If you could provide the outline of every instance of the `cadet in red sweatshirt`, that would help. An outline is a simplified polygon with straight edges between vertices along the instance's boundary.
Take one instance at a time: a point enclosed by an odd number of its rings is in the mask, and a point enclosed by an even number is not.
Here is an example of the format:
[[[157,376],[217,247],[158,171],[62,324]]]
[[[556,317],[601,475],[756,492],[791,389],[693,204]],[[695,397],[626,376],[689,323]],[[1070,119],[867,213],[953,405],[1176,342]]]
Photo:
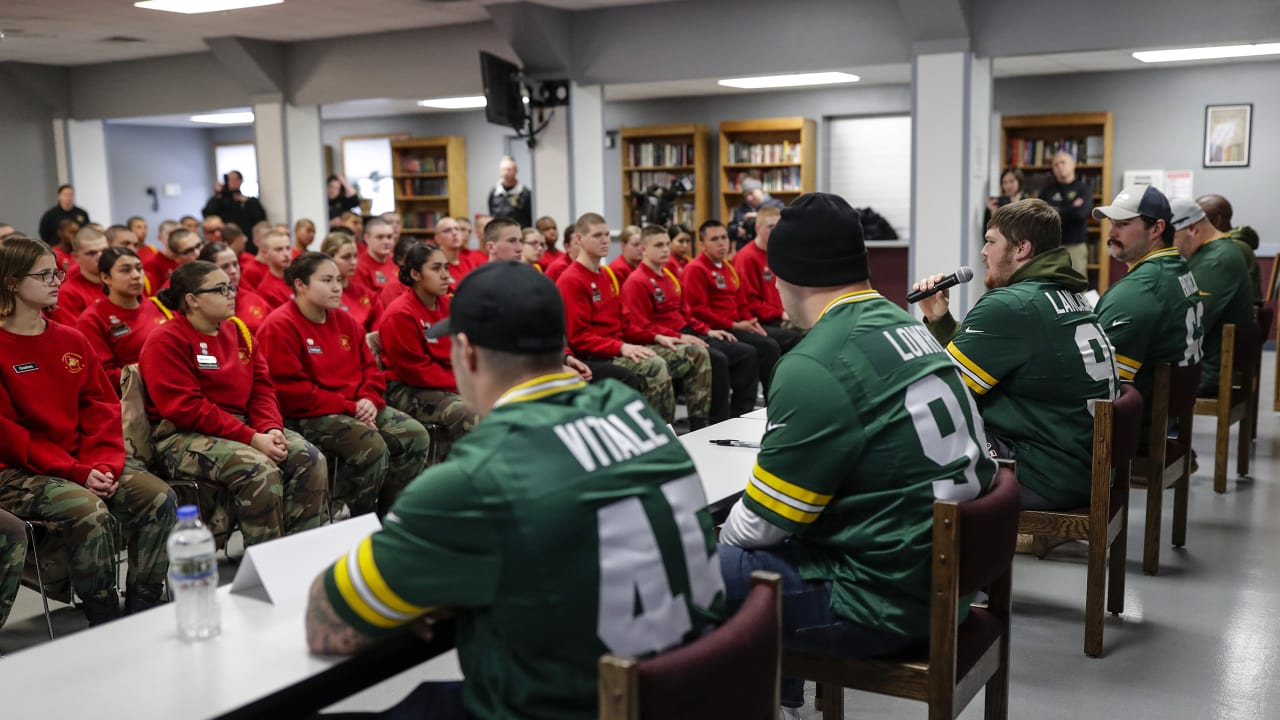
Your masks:
[[[755,350],[750,344],[738,342],[731,332],[711,328],[694,317],[688,307],[681,284],[667,265],[669,261],[669,238],[666,229],[656,225],[648,225],[642,231],[642,262],[623,285],[622,296],[625,317],[636,327],[656,335],[690,336],[707,345],[712,369],[710,423],[716,423],[754,409],[758,380],[758,363]]]
[[[408,412],[424,425],[438,424],[447,427],[450,442],[457,440],[475,425],[477,417],[465,408],[458,393],[450,359],[451,343],[449,338],[427,339],[426,332],[432,325],[448,316],[449,269],[443,251],[433,245],[419,244],[409,249],[397,280],[411,289],[386,309],[378,329],[388,384],[386,396],[388,404]]]
[[[115,247],[103,252],[99,260],[100,275],[110,294],[88,308],[78,319],[78,327],[90,342],[113,388],[119,393],[121,371],[124,366],[138,362],[143,344],[152,331],[173,316],[158,300],[143,296],[144,275],[141,260],[133,250],[126,247]]]
[[[625,226],[620,234],[620,255],[609,263],[609,267],[613,270],[620,283],[625,284],[626,280],[641,262],[644,248],[644,244],[641,235],[641,229],[637,226]]]
[[[561,258],[565,253],[557,248],[557,242],[559,238],[559,232],[555,219],[549,216],[542,216],[534,223],[534,229],[542,236],[544,244],[542,255],[536,261],[544,271],[553,263]]]
[[[170,479],[217,483],[228,488],[237,503],[239,522],[247,546],[324,524],[328,492],[327,466],[319,450],[293,431],[285,429],[266,363],[265,354],[243,323],[234,318],[235,289],[227,275],[210,262],[196,261],[176,270],[158,299],[174,311],[174,319],[152,332],[143,348],[139,365],[149,395],[148,414],[153,423],[160,423],[154,434],[156,460]]]
[[[755,224],[756,237],[740,249],[734,257],[733,263],[741,282],[749,311],[768,329],[770,325],[803,335],[803,330],[789,321],[786,316],[776,284],[776,278],[768,265],[767,248],[772,229],[780,220],[780,210],[771,206],[765,206],[758,209]]]
[[[685,267],[682,278],[689,304],[694,316],[716,329],[729,330],[741,341],[752,345],[757,353],[760,380],[767,399],[773,370],[781,354],[798,343],[801,336],[781,329],[765,329],[749,310],[738,273],[727,260],[730,244],[726,227],[719,220],[707,220],[698,230],[703,251]],[[769,330],[777,330],[777,336]]]
[[[371,217],[364,223],[364,245],[363,252],[358,253],[357,268],[354,280],[363,284],[372,290],[379,292],[387,285],[396,281],[399,269],[395,264],[393,253],[395,240],[393,229],[390,223],[380,217]]]
[[[60,524],[71,554],[70,571],[73,588],[85,600],[84,611],[93,625],[119,617],[113,530],[116,523],[130,546],[126,610],[133,613],[159,603],[167,570],[166,539],[175,520],[176,500],[168,484],[132,464],[126,469],[120,402],[87,339],[75,328],[45,321],[41,312],[58,301],[59,283],[54,255],[44,243],[23,237],[10,237],[0,249],[0,266],[7,277],[0,285],[0,448],[0,507],[16,515]]]
[[[450,275],[449,292],[456,289],[458,283],[473,269],[487,260],[487,255],[475,252],[465,246],[463,229],[454,218],[444,218],[437,223],[434,239],[435,243],[445,256]]]
[[[578,235],[574,231],[574,225],[565,228],[564,235],[564,243],[565,251],[548,264],[544,264],[546,274],[552,281],[558,281],[559,277],[572,263],[576,262],[580,248]]]
[[[344,503],[353,516],[388,508],[399,492],[425,468],[431,439],[421,423],[384,402],[385,378],[367,345],[363,328],[342,309],[342,276],[333,260],[320,252],[305,252],[295,259],[285,274],[294,287],[294,299],[271,313],[259,336],[266,353],[270,373],[287,427],[300,433],[328,456],[341,460],[343,470],[335,480],[332,504]]]
[[[685,226],[676,224],[671,226],[668,230],[668,236],[670,240],[670,258],[667,265],[675,275],[677,279],[681,279],[683,270],[690,261],[690,257],[692,250],[692,236],[690,232]]]
[[[609,251],[610,240],[607,222],[599,214],[589,213],[582,216],[574,226],[575,243],[580,247],[578,258],[558,277],[557,286],[565,305],[567,339],[571,352],[594,369],[593,363],[607,362],[621,366],[639,376],[644,384],[642,393],[653,408],[670,423],[674,419],[675,403],[671,377],[685,378],[690,395],[689,412],[699,425],[710,415],[711,376],[710,359],[705,349],[646,331],[624,319],[620,284],[612,269],[600,264]]]
[[[321,252],[333,259],[343,279],[343,289],[341,309],[349,313],[367,333],[375,331],[386,306],[380,302],[377,292],[355,279],[359,252],[354,238],[344,233],[328,233],[321,244]]]
[[[260,280],[256,287],[257,294],[261,296],[273,310],[284,305],[292,299],[293,290],[285,279],[285,272],[292,262],[291,241],[287,235],[273,229],[266,234],[262,240],[261,253],[269,271]]]
[[[235,303],[235,316],[243,322],[252,334],[256,336],[271,309],[266,300],[252,290],[248,288],[241,275],[241,262],[234,249],[222,242],[214,242],[203,247],[198,259],[216,264],[228,277],[231,285],[237,289]]]
[[[87,308],[105,297],[98,267],[99,259],[108,244],[105,234],[92,227],[87,226],[78,231],[73,240],[72,262],[66,271],[67,275],[60,290],[57,310],[52,314],[55,320],[65,325],[75,327],[80,316]]]
[[[167,285],[169,277],[176,268],[197,258],[202,246],[202,241],[195,233],[179,227],[175,227],[166,234],[166,243],[164,248],[143,265],[152,293],[158,293],[160,289]]]

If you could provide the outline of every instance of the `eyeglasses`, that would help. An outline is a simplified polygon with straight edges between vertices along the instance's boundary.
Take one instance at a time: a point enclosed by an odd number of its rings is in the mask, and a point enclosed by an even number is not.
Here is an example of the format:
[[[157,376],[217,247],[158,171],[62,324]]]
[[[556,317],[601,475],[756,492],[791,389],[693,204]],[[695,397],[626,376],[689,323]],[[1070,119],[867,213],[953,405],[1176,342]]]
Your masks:
[[[62,283],[66,278],[66,272],[62,269],[47,270],[37,273],[26,274],[25,277],[29,277],[38,278],[45,286],[52,286],[56,283]]]
[[[203,245],[202,243],[193,246],[184,250],[178,252],[177,254],[183,256],[188,256],[196,254],[202,249]]]
[[[196,295],[215,293],[221,294],[225,298],[231,298],[237,294],[237,289],[229,284],[220,284],[209,288],[205,288],[193,291],[189,294]]]
[[[544,248],[546,247],[546,243],[542,241],[520,241],[525,245]]]

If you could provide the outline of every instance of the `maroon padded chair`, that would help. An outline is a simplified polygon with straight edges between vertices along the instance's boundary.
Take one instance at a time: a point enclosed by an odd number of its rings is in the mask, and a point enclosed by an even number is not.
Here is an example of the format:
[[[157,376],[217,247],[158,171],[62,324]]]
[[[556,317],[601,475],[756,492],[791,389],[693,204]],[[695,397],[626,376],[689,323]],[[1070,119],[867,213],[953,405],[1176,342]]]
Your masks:
[[[842,658],[788,650],[783,653],[783,674],[816,681],[821,689],[823,718],[843,718],[843,687],[927,702],[929,720],[954,720],[984,685],[986,689],[984,717],[988,720],[1004,720],[1008,715],[1009,630],[1012,562],[1016,547],[1021,494],[1012,469],[1001,467],[986,494],[969,502],[935,501],[932,546],[932,596],[928,652],[881,658]],[[958,623],[959,599],[985,588],[989,596],[986,605],[971,605],[965,622]]]
[[[780,685],[781,599],[779,574],[759,571],[752,573],[752,588],[739,610],[719,628],[688,644],[643,661],[611,655],[602,656],[599,665],[599,720],[703,720],[707,718],[733,718],[737,720],[774,720],[778,714]]]

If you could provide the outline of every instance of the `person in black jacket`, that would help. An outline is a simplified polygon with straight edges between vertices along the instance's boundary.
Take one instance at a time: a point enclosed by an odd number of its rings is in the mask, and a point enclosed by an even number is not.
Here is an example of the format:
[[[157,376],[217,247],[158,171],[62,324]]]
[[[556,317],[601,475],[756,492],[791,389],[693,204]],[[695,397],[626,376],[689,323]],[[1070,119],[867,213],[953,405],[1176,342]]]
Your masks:
[[[1088,250],[1087,241],[1087,226],[1093,205],[1093,193],[1089,184],[1076,176],[1076,159],[1069,153],[1060,151],[1054,155],[1052,165],[1054,180],[1041,189],[1039,197],[1057,210],[1061,216],[1062,230],[1062,246],[1068,250],[1072,268],[1087,277]]]
[[[240,172],[234,170],[224,175],[224,183],[217,185],[214,194],[203,209],[203,215],[207,217],[213,215],[220,217],[226,223],[233,223],[242,228],[251,228],[267,219],[265,211],[257,198],[244,196],[241,191],[243,176]],[[250,252],[256,252],[256,247],[251,243]]]
[[[89,223],[89,216],[87,211],[75,205],[75,195],[73,187],[68,184],[62,184],[57,191],[58,203],[44,213],[39,223],[38,230],[41,240],[51,247],[57,246],[59,242],[57,231],[61,220],[71,220],[82,228]]]
[[[743,202],[734,209],[727,228],[735,248],[740,249],[755,239],[755,220],[757,212],[761,207],[769,206],[781,209],[785,207],[784,203],[772,197],[764,190],[761,181],[755,178],[747,178],[742,181]]]
[[[488,200],[489,214],[495,218],[507,218],[518,222],[522,228],[533,226],[531,191],[517,180],[517,164],[511,156],[504,156],[499,165],[500,179],[489,193]]]
[[[357,211],[360,207],[359,193],[344,179],[332,173],[327,179],[327,194],[329,226],[333,227],[340,224],[340,219],[344,212]]]

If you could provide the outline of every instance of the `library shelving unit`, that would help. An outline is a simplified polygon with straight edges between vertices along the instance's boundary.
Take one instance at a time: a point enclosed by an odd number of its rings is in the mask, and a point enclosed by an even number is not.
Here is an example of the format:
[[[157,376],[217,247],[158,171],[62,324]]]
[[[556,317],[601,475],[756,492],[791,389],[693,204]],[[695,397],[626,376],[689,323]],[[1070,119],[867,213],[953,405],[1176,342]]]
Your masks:
[[[395,186],[395,207],[402,220],[402,234],[431,237],[438,222],[445,217],[464,217],[468,214],[465,139],[459,135],[447,137],[417,138],[392,141],[393,179]]]
[[[1006,116],[1002,118],[1002,142],[1004,166],[1020,168],[1023,172],[1028,192],[1033,195],[1042,187],[1052,181],[1052,157],[1060,149],[1070,152],[1077,158],[1076,175],[1092,186],[1094,207],[1108,203],[1113,196],[1113,117],[1111,112]],[[1114,273],[1123,271],[1123,267],[1113,267],[1105,240],[1108,230],[1106,222],[1089,219],[1086,241],[1089,247],[1088,275],[1091,287],[1102,293],[1107,289]]]
[[[619,133],[622,174],[622,204],[624,225],[642,225],[653,220],[646,211],[645,201],[633,193],[645,193],[654,186],[669,190],[676,181],[686,178],[692,181],[694,188],[673,200],[672,221],[694,230],[709,217],[710,178],[707,148],[708,127],[703,124],[670,125],[622,128]]]
[[[742,201],[741,182],[748,177],[760,180],[769,194],[788,205],[801,194],[816,190],[816,124],[814,120],[803,118],[779,118],[722,122],[719,127],[720,194],[719,219],[727,223],[733,211]]]

